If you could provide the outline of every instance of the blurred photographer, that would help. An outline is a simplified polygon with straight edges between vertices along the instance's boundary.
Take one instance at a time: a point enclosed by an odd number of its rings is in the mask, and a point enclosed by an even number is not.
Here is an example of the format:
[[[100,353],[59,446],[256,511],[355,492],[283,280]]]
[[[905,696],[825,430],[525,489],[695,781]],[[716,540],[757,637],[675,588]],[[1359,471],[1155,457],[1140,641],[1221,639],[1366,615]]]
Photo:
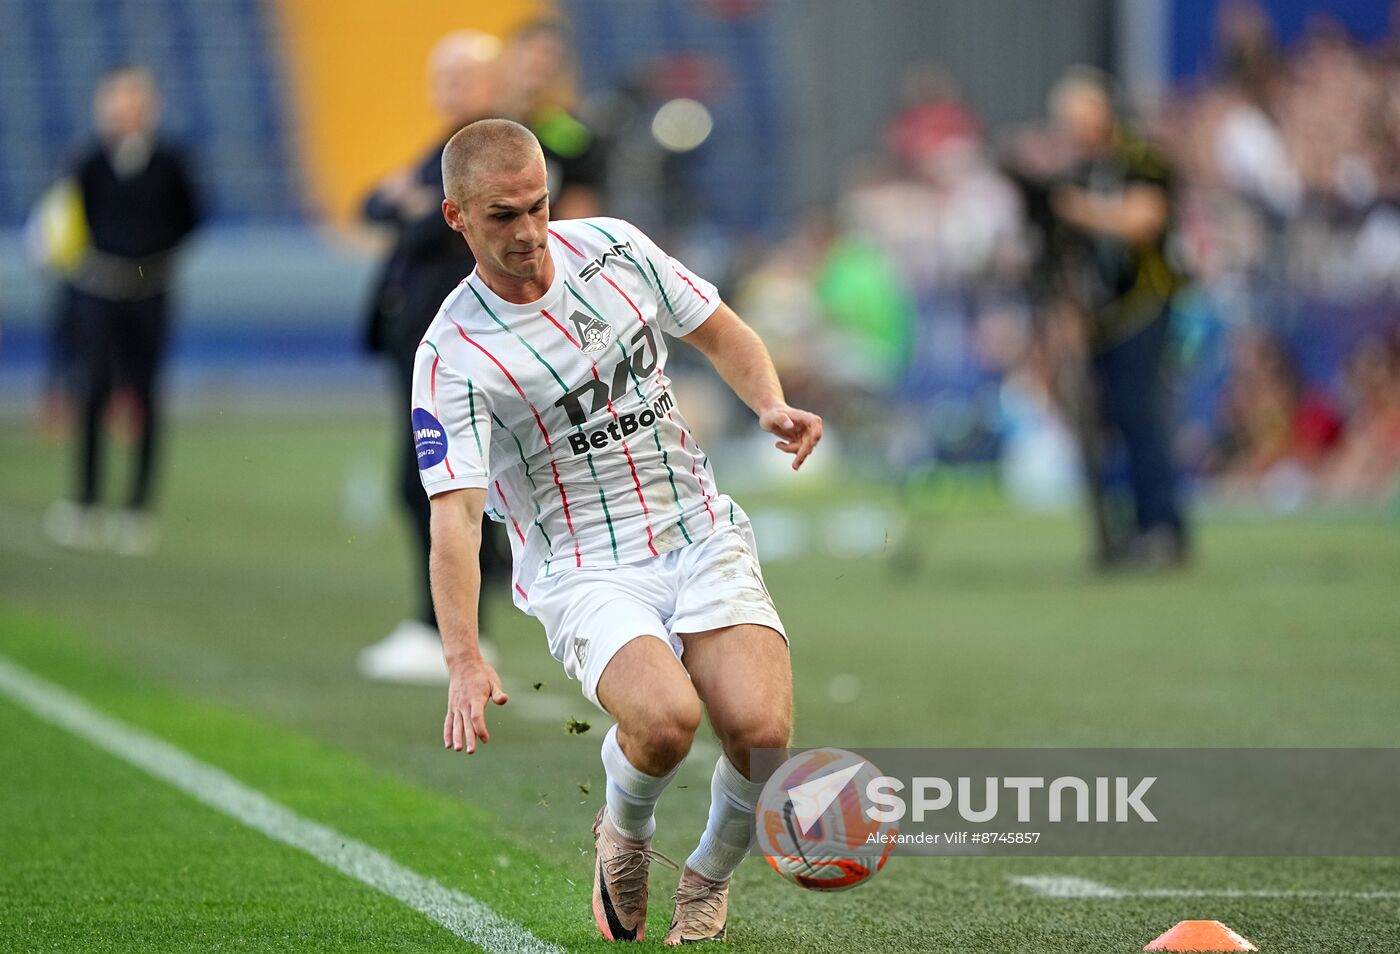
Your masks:
[[[1043,346],[1051,353],[1052,387],[1076,430],[1083,455],[1100,567],[1166,568],[1187,559],[1187,533],[1180,503],[1167,403],[1169,329],[1172,298],[1185,279],[1167,251],[1174,201],[1171,174],[1163,158],[1116,117],[1109,85],[1102,75],[1083,68],[1072,71],[1055,86],[1049,99],[1053,130],[1030,161],[1018,161],[1017,177],[1027,194],[1028,206],[1043,235],[1040,280]],[[1116,506],[1108,487],[1107,460],[1113,443],[1120,444],[1126,461],[1132,508]]]

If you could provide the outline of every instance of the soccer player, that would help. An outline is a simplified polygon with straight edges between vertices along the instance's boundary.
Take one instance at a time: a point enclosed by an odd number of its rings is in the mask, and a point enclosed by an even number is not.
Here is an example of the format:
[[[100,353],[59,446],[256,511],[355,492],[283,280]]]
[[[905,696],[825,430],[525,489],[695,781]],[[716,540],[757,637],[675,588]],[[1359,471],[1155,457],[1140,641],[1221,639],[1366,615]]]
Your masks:
[[[667,334],[696,345],[799,468],[822,436],[820,417],[787,405],[767,351],[758,336],[719,299],[714,286],[692,273],[627,222],[603,218],[550,222],[546,167],[538,141],[524,126],[494,118],[469,125],[454,136],[443,151],[444,217],[469,243],[478,266],[446,300],[423,341],[415,364],[412,421],[422,479],[431,501],[432,583],[450,680],[443,744],[470,753],[489,739],[484,710],[508,702],[500,677],[477,650],[478,550],[482,510],[506,524],[512,541],[514,602],[544,625],[551,653],[616,722],[602,743],[607,798],[595,821],[594,918],[608,940],[643,939],[655,806],[689,750],[704,708],[724,750],[714,769],[709,820],[681,875],[666,944],[725,937],[729,879],[751,845],[760,780],[750,778],[749,751],[787,746],[791,728],[791,678],[786,635],[761,577],[748,520],[736,503],[718,491],[707,459],[675,404],[666,373]]]

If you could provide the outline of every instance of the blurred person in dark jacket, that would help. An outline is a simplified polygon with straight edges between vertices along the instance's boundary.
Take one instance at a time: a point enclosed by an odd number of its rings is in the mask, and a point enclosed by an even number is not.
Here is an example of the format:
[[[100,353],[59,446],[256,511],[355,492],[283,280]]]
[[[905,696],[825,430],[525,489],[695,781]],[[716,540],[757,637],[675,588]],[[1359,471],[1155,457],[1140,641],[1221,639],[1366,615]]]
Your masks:
[[[1054,171],[1037,170],[1040,214],[1051,268],[1048,340],[1061,342],[1057,392],[1080,437],[1100,567],[1134,566],[1151,569],[1178,565],[1187,558],[1187,531],[1179,496],[1177,470],[1173,457],[1168,404],[1169,332],[1172,298],[1186,280],[1167,248],[1175,201],[1171,171],[1160,154],[1116,117],[1108,81],[1093,70],[1075,69],[1056,85],[1050,99],[1056,141]],[[1118,507],[1110,491],[1106,462],[1114,445],[1122,446],[1132,506]]]
[[[556,22],[540,21],[524,26],[511,36],[504,55],[504,91],[499,114],[527,126],[540,142],[546,160],[552,219],[570,219],[601,215],[601,192],[605,175],[605,150],[595,133],[577,117],[577,84],[573,55],[566,32]]]
[[[365,323],[365,345],[370,352],[383,355],[390,365],[395,389],[396,489],[411,523],[416,615],[401,622],[388,636],[360,652],[359,667],[366,678],[414,682],[445,682],[447,677],[429,584],[428,557],[430,546],[428,501],[422,492],[412,435],[400,424],[398,409],[409,405],[414,354],[443,300],[476,266],[470,251],[445,221],[440,208],[444,197],[440,162],[443,145],[461,127],[494,114],[500,93],[500,41],[491,35],[465,30],[443,36],[430,53],[428,68],[429,97],[442,122],[441,135],[415,165],[386,177],[366,200],[363,210],[364,219],[393,231],[394,243],[372,295]],[[509,569],[509,555],[497,524],[487,521],[481,554],[483,578],[489,583],[505,579]]]
[[[74,406],[79,420],[76,486],[72,500],[59,502],[49,511],[45,529],[60,544],[84,547],[110,545],[118,552],[135,555],[150,552],[157,540],[151,509],[162,421],[160,381],[169,328],[169,302],[178,249],[200,220],[200,207],[183,151],[158,135],[159,95],[152,73],[142,66],[122,66],[107,73],[99,82],[93,102],[98,139],[78,156],[70,171],[86,225],[87,244],[70,274],[66,340],[72,348],[70,371]],[[104,424],[115,393],[127,394],[135,447],[134,471],[123,508],[108,520],[101,511]]]

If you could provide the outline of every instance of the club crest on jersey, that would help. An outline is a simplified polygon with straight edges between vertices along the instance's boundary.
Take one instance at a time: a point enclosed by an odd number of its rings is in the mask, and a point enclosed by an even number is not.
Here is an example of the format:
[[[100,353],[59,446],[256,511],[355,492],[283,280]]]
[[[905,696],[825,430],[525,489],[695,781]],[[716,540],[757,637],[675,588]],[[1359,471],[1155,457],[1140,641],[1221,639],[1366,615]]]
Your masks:
[[[610,325],[598,318],[576,309],[568,318],[577,330],[581,349],[585,353],[595,353],[607,347],[613,341],[613,331]]]
[[[598,275],[606,264],[609,258],[621,257],[631,250],[631,242],[623,242],[614,244],[596,258],[588,262],[577,274],[580,279],[586,283]]]

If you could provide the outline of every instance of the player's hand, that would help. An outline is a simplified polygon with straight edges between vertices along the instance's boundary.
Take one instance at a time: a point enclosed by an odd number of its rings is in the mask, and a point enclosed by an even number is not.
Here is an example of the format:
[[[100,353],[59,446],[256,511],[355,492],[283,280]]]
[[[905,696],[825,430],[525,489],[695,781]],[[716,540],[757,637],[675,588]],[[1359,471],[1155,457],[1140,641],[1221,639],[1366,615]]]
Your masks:
[[[796,471],[812,452],[822,437],[822,419],[818,415],[783,404],[779,404],[765,410],[759,417],[759,424],[764,430],[781,438],[775,445],[778,449],[795,456],[791,467]]]
[[[508,697],[502,688],[500,679],[493,667],[479,656],[475,659],[451,665],[448,707],[443,729],[444,746],[459,752],[465,747],[467,754],[475,753],[477,741],[490,742],[485,720],[485,713],[488,700],[498,706],[506,704]]]

